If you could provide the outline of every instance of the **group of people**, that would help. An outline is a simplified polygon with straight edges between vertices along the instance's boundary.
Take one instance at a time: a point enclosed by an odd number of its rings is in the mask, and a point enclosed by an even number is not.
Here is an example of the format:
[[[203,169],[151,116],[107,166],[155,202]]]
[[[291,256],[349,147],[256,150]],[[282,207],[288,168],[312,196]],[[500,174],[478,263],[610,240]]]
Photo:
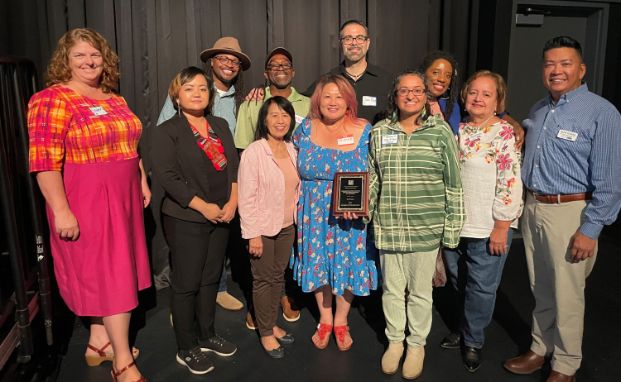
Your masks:
[[[252,279],[246,326],[258,329],[261,346],[271,358],[282,358],[295,337],[277,324],[280,304],[288,321],[300,318],[286,281],[315,296],[320,320],[310,340],[318,350],[328,347],[333,334],[337,349],[347,352],[354,344],[347,318],[354,296],[366,296],[381,286],[388,347],[381,358],[381,371],[414,380],[421,375],[432,318],[432,286],[438,263],[445,264],[448,276],[462,303],[452,315],[460,318],[439,346],[461,349],[465,369],[474,373],[480,366],[485,330],[492,318],[496,292],[520,215],[531,287],[535,298],[531,350],[503,364],[508,371],[518,374],[536,373],[551,355],[550,382],[573,381],[580,366],[585,280],[594,265],[598,236],[603,226],[614,222],[621,206],[621,116],[609,102],[590,92],[582,81],[585,71],[580,44],[567,36],[549,40],[543,50],[543,79],[550,94],[534,106],[523,128],[505,112],[507,87],[501,75],[485,70],[475,72],[459,90],[457,61],[447,52],[430,52],[418,70],[407,70],[393,77],[365,60],[371,41],[366,25],[354,19],[343,24],[339,35],[344,61],[313,84],[304,97],[290,85],[295,73],[292,54],[282,46],[271,51],[264,62],[267,87],[253,90],[245,100],[239,75],[252,64],[234,37],[224,37],[200,54],[208,70],[187,66],[172,79],[150,150],[152,180],[165,189],[160,214],[171,257],[172,320],[178,347],[176,361],[198,375],[215,369],[209,353],[232,357],[238,347],[216,333],[215,310],[228,243],[245,243]],[[56,277],[62,297],[75,315],[92,317],[86,359],[89,366],[112,360],[112,377],[119,381],[145,381],[134,361],[140,352],[127,343],[130,313],[138,304],[137,293],[151,284],[141,210],[152,200],[148,181],[137,150],[142,125],[116,91],[118,84],[117,56],[98,32],[80,27],[63,35],[48,67],[48,88],[34,95],[29,104],[30,166],[46,199]],[[335,175],[344,172],[368,173],[368,214],[335,214],[332,199]]]

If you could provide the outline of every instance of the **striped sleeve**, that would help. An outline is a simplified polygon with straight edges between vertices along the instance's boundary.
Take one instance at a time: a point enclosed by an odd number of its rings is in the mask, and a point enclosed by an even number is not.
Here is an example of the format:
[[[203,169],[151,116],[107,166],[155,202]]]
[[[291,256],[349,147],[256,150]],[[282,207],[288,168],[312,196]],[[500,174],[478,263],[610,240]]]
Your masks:
[[[442,246],[450,248],[454,248],[458,246],[465,215],[463,201],[463,192],[461,183],[459,163],[457,157],[458,150],[456,142],[448,128],[443,136],[445,143],[445,149],[443,152],[444,178],[446,201],[446,212],[444,222],[444,229],[442,241]]]

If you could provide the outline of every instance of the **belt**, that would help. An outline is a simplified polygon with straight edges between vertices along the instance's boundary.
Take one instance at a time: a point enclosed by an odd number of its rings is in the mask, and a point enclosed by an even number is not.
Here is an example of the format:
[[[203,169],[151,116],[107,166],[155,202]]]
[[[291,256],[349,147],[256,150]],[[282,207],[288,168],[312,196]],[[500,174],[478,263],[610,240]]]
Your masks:
[[[551,204],[557,204],[571,202],[575,201],[590,200],[592,199],[592,193],[590,192],[585,193],[565,194],[552,194],[548,195],[544,194],[539,194],[530,190],[528,190],[537,201],[542,203]]]

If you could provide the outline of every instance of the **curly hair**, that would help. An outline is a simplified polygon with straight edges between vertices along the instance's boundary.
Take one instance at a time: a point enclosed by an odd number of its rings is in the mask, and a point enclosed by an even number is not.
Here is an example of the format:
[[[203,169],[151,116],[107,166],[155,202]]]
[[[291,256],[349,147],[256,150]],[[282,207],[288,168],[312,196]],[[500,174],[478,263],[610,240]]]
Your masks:
[[[387,116],[393,123],[399,121],[399,110],[397,106],[396,101],[398,87],[402,78],[409,75],[413,75],[420,78],[425,88],[425,94],[428,94],[428,92],[425,73],[417,70],[407,70],[398,74],[394,79],[392,89],[388,97],[388,107],[386,113]],[[428,101],[425,101],[424,110],[417,119],[416,123],[421,124],[431,116],[431,109]]]
[[[53,54],[47,69],[47,86],[66,82],[70,80],[72,76],[69,64],[69,52],[74,45],[81,41],[88,43],[101,52],[103,61],[103,69],[99,84],[99,88],[106,93],[113,92],[117,92],[120,74],[118,68],[119,59],[117,55],[111,48],[106,40],[101,34],[94,30],[89,28],[76,28],[66,32],[59,40],[56,48]]]
[[[456,103],[459,98],[459,91],[460,83],[458,67],[458,62],[450,53],[438,50],[430,53],[425,56],[419,68],[420,72],[426,73],[427,70],[436,60],[441,59],[448,61],[452,67],[452,75],[451,82],[447,91],[442,97],[447,98],[446,106],[446,110],[442,111],[445,119],[447,122],[451,115],[454,107],[459,107]]]

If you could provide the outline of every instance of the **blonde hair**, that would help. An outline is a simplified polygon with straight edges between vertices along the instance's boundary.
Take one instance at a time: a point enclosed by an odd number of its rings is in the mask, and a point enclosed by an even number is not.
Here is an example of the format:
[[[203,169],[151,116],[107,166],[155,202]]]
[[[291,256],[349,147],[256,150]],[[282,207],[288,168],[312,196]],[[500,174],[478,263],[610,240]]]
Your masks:
[[[101,52],[103,61],[103,69],[99,83],[99,87],[104,93],[117,92],[120,75],[118,68],[119,59],[117,55],[111,48],[105,38],[100,34],[94,30],[89,28],[78,28],[67,31],[59,40],[56,48],[53,53],[47,69],[46,82],[48,86],[69,81],[72,75],[71,70],[68,63],[69,59],[69,52],[74,45],[81,41],[88,43]]]

